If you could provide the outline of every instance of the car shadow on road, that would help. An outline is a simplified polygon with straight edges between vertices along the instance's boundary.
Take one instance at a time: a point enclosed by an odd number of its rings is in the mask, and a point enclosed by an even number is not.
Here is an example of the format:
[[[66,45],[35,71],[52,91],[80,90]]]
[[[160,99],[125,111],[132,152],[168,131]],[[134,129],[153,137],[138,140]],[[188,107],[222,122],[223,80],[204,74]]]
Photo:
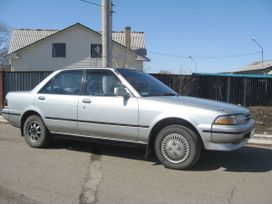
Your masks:
[[[139,160],[147,160],[153,162],[158,162],[153,154],[149,158],[145,159],[145,150],[144,146],[137,146],[132,144],[129,146],[125,146],[125,144],[121,143],[121,145],[116,145],[115,141],[114,143],[107,141],[107,144],[102,143],[98,142],[91,142],[87,140],[85,141],[77,141],[62,139],[57,139],[47,148],[52,149],[65,149],[73,151],[77,151],[95,154],[108,156],[125,158]]]
[[[238,172],[266,172],[272,170],[272,150],[264,147],[245,146],[240,149],[235,151],[230,152],[212,151],[203,151],[201,158],[192,170],[195,171],[202,171],[215,170],[221,168],[225,171]]]
[[[207,171],[216,170],[221,168],[225,171],[240,172],[266,172],[272,170],[272,150],[268,148],[257,147],[251,146],[246,146],[238,150],[231,152],[209,151],[203,151],[201,156],[199,160],[195,166],[188,171]],[[97,143],[58,139],[50,145],[49,149],[68,149],[66,150],[85,152],[93,154],[124,158],[138,160],[147,160],[153,164],[151,165],[161,165],[156,158],[154,154],[152,154],[146,159],[145,158],[145,149],[143,148],[132,146],[131,147]]]

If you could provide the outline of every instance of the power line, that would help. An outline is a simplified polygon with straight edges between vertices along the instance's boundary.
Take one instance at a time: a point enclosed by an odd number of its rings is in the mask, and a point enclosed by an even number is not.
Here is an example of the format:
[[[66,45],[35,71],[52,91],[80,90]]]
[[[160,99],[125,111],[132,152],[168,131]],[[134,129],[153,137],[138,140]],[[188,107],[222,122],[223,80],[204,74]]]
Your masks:
[[[214,59],[229,58],[234,58],[247,56],[256,55],[260,53],[261,52],[253,52],[251,53],[247,53],[234,55],[224,56],[212,56],[196,57],[194,58],[203,59]]]
[[[217,59],[230,58],[234,58],[247,56],[260,54],[260,52],[255,52],[251,53],[247,53],[234,55],[222,56],[196,56],[192,55],[190,55],[195,57],[193,58],[200,59]],[[170,57],[187,58],[188,58],[188,56],[172,54],[167,53],[153,52],[151,51],[148,53],[152,54],[164,56]]]
[[[100,4],[89,1],[85,0],[80,0],[80,1],[90,4],[100,7],[102,7],[102,5]],[[114,7],[116,5],[112,3],[111,2],[111,7]],[[111,10],[111,13],[117,13],[115,11]]]
[[[89,1],[85,0],[80,0],[83,2],[87,3],[100,7],[102,7],[102,5],[100,4]]]
[[[184,58],[188,58],[188,56],[177,55],[173,54],[164,53],[156,52],[148,51],[148,53],[153,54],[165,56],[174,57]]]

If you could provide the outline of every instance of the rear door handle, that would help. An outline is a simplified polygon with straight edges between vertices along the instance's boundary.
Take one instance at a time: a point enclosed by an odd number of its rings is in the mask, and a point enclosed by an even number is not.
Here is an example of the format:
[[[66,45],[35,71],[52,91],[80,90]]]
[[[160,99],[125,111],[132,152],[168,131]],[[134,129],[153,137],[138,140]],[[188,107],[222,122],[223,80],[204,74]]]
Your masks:
[[[38,99],[41,100],[45,100],[45,97],[43,96],[39,96]]]
[[[91,100],[89,99],[83,99],[82,102],[85,103],[91,103]]]

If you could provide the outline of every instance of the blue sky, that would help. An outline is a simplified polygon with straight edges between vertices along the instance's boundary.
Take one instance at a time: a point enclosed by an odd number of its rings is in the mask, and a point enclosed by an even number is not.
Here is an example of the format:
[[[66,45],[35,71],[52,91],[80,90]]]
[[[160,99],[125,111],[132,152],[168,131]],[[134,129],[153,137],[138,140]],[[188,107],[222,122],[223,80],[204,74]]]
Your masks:
[[[197,64],[198,72],[220,72],[236,70],[246,65],[261,60],[261,55],[259,47],[250,39],[255,36],[257,41],[264,47],[264,60],[272,60],[272,0],[161,0],[113,0],[114,5],[113,26],[113,30],[118,31],[123,30],[125,26],[131,26],[134,31],[145,31],[146,43],[149,57],[152,61],[144,65],[149,72],[156,72],[160,70],[168,70],[175,73],[184,73],[195,72],[195,65],[188,56],[192,56]],[[62,29],[69,26],[74,23],[79,22],[97,31],[101,31],[101,8],[78,0],[0,0],[0,21],[4,22],[12,28],[41,28]],[[101,0],[89,0],[89,1],[100,4]],[[245,56],[236,56],[245,54]]]

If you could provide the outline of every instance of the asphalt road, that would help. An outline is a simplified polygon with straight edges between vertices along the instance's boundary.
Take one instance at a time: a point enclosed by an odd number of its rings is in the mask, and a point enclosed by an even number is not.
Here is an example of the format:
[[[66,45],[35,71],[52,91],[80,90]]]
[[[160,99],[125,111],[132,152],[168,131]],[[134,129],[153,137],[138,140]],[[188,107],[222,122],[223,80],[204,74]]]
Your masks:
[[[138,148],[132,148],[62,140],[58,140],[47,149],[31,149],[20,136],[19,130],[6,124],[0,124],[0,204],[25,203],[29,204],[42,203],[78,203],[82,204],[95,203],[108,203],[112,204],[131,203],[162,203],[195,204],[199,203],[216,204],[220,203],[259,204],[272,204],[272,147],[258,147],[248,146],[234,152],[203,152],[201,159],[193,170],[179,171],[167,169],[158,163],[153,155],[148,161],[144,159],[145,150]]]

